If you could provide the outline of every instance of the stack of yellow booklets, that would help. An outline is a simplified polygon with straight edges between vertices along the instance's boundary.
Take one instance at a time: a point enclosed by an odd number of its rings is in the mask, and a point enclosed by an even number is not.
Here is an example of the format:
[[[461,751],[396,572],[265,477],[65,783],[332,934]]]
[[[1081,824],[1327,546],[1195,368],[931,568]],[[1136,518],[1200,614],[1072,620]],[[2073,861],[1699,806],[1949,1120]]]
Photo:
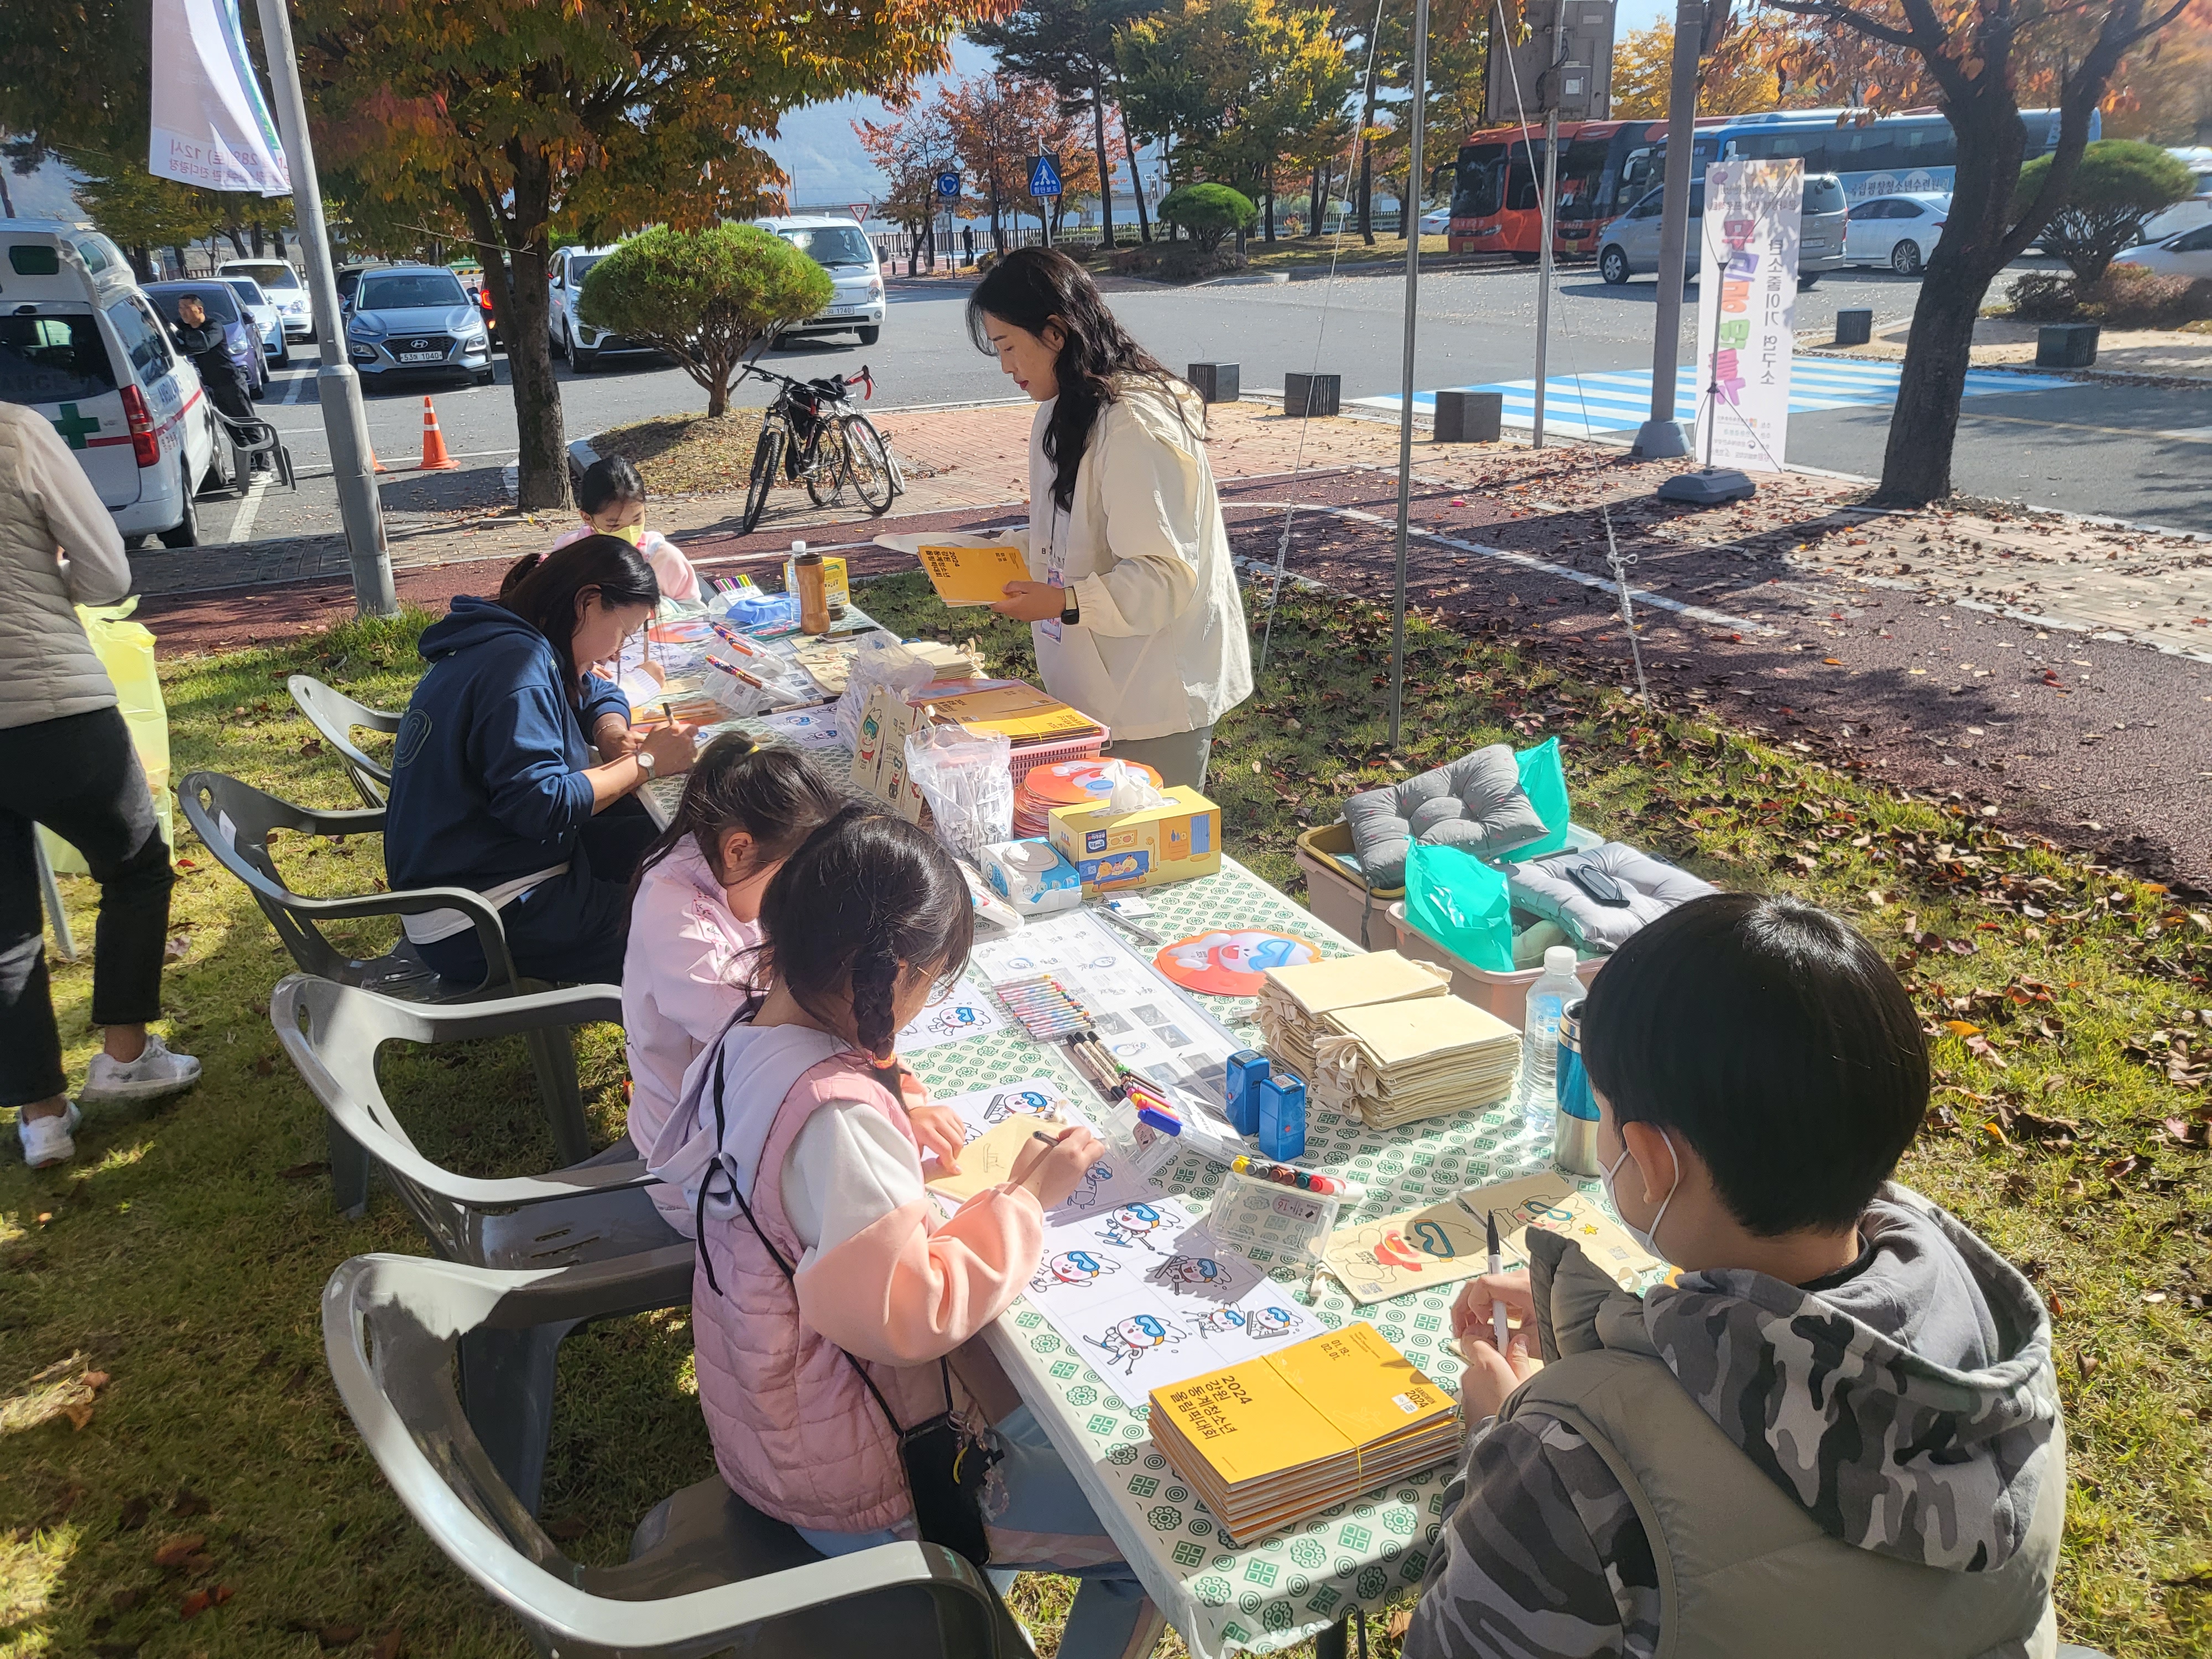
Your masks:
[[[935,684],[912,694],[908,700],[933,708],[938,721],[953,720],[975,729],[1004,732],[1014,745],[1061,742],[1103,736],[1106,729],[1090,716],[1023,681],[994,680],[971,688],[945,693]]]
[[[1309,1097],[1310,1103],[1358,1117],[1372,1128],[1387,1128],[1462,1109],[1492,1105],[1510,1093],[1517,1074],[1521,1034],[1486,1010],[1449,996],[1337,1009],[1325,1016],[1315,1043],[1316,1060]]]
[[[1425,1376],[1370,1325],[1358,1321],[1279,1351],[1154,1390],[1150,1395],[1149,1428],[1152,1438],[1232,1540],[1252,1542],[1327,1507],[1358,1496],[1456,1453],[1460,1428],[1457,1400]]]
[[[1446,970],[1388,950],[1267,970],[1256,1002],[1255,1018],[1268,1052],[1301,1079],[1314,1076],[1315,1043],[1330,1012],[1344,1008],[1444,996],[1450,982]]]

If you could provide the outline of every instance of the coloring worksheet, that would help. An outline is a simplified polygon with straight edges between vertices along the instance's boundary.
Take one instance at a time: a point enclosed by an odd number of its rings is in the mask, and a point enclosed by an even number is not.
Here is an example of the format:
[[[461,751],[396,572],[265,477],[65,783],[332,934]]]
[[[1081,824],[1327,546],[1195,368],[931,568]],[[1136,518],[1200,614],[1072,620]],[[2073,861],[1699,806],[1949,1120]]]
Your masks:
[[[1320,1333],[1322,1327],[1285,1287],[1243,1257],[1216,1248],[1182,1201],[1170,1195],[1155,1195],[1072,1216],[1066,1206],[1048,1218],[1043,1259],[1030,1285],[1030,1298],[1059,1332],[1100,1374],[1139,1393],[1249,1358],[1254,1353]]]
[[[1061,1079],[1042,1076],[955,1096],[934,1098],[934,1103],[958,1111],[966,1127],[965,1138],[971,1142],[1001,1123],[1018,1116],[1037,1120],[1040,1123],[1079,1124],[1090,1121]]]
[[[1100,1039],[1123,1066],[1192,1095],[1212,1113],[1225,1119],[1224,1061],[1243,1045],[1151,965],[1149,950],[1141,951],[1117,936],[1111,927],[1085,910],[1033,921],[1012,938],[978,943],[971,957],[971,971],[991,983],[1049,973],[1090,1012]]]
[[[994,996],[964,975],[942,1000],[926,1006],[910,1024],[898,1033],[895,1042],[895,1052],[907,1054],[943,1044],[1003,1030],[1009,1023]]]

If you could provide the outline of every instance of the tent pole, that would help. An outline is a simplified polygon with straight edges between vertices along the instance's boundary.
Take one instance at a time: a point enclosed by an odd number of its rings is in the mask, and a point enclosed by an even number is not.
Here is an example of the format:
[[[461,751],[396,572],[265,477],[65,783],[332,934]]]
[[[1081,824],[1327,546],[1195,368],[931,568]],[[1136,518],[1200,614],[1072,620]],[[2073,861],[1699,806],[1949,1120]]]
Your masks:
[[[1415,0],[1410,155],[1405,201],[1401,203],[1401,228],[1407,240],[1398,495],[1397,502],[1389,741],[1394,750],[1399,745],[1402,721],[1411,474],[1420,240],[1420,203],[1424,181],[1424,149],[1430,0]]]

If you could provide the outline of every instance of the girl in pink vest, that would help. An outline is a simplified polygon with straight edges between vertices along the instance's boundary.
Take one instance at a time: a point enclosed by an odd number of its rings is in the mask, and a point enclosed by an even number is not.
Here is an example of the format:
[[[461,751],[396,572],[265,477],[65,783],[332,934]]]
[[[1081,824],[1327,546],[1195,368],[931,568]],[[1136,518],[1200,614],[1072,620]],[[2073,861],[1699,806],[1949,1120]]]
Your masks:
[[[640,1155],[649,1152],[676,1107],[685,1071],[702,1049],[721,1033],[756,987],[752,977],[762,895],[785,860],[843,804],[840,791],[802,751],[785,747],[758,749],[740,734],[720,736],[700,753],[672,820],[644,855],[635,887],[622,982],[623,1025],[631,1081],[627,1132]],[[648,1189],[666,1220],[688,1237],[693,1231],[692,1210],[675,1189],[660,1184]],[[958,1115],[947,1112],[953,1146],[960,1145]]]
[[[830,1555],[921,1536],[987,1560],[1002,1590],[1018,1569],[1071,1572],[1084,1579],[1059,1649],[1066,1659],[1140,1659],[1164,1626],[1060,1460],[977,1337],[1022,1291],[1041,1261],[1044,1211],[1069,1197],[1102,1149],[1087,1128],[1034,1141],[1007,1180],[939,1220],[924,1179],[955,1164],[960,1133],[924,1135],[920,1089],[892,1060],[895,1035],[964,969],[973,933],[970,899],[957,864],[925,830],[874,809],[850,805],[812,833],[769,881],[760,904],[763,993],[690,1066],[678,1106],[650,1150],[651,1170],[692,1206],[700,1251],[693,1297],[697,1387],[720,1474],[733,1491]]]

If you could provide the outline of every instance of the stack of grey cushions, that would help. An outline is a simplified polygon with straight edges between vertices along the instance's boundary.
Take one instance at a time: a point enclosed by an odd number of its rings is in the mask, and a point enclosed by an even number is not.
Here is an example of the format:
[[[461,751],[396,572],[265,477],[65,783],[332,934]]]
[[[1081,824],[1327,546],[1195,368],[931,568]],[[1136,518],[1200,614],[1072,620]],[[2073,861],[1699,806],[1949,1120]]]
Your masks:
[[[1501,742],[1384,789],[1353,794],[1345,803],[1344,812],[1367,884],[1374,890],[1403,887],[1407,857],[1413,843],[1453,847],[1488,860],[1545,836],[1546,826],[1520,785],[1518,766],[1510,746]]]
[[[1515,909],[1557,924],[1584,954],[1613,952],[1642,927],[1688,900],[1717,891],[1714,885],[1626,844],[1607,842],[1589,850],[1553,854],[1508,868],[1509,896]],[[1575,876],[1576,870],[1587,866],[1602,873],[1620,890],[1620,902],[1607,902],[1595,898]]]

